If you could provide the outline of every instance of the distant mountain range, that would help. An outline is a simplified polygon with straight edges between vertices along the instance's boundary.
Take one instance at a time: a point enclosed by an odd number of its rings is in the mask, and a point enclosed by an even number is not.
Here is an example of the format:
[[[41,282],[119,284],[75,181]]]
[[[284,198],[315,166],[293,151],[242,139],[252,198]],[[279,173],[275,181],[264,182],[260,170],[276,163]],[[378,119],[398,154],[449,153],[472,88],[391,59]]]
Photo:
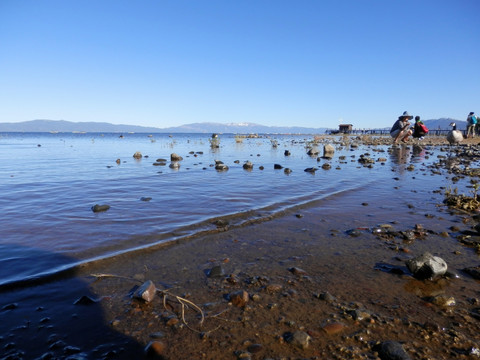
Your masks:
[[[231,123],[227,124],[215,123],[196,123],[188,124],[176,127],[161,128],[130,125],[118,125],[102,122],[71,122],[63,120],[34,120],[16,123],[0,123],[0,132],[112,132],[125,133],[129,132],[144,133],[231,133],[238,134],[279,133],[298,133],[302,134],[315,133],[324,133],[328,128],[281,127],[273,127],[250,123]]]
[[[196,123],[188,124],[176,127],[160,128],[131,125],[119,125],[103,122],[71,122],[63,120],[34,120],[16,123],[0,123],[0,132],[110,132],[125,133],[129,132],[144,133],[222,133],[245,134],[320,134],[332,129],[328,128],[284,127],[267,126],[251,123],[229,123],[225,124],[219,123]],[[467,122],[448,118],[443,118],[434,120],[425,120],[424,122],[429,129],[448,129],[451,122],[455,122],[458,129],[465,129]],[[385,127],[387,130],[390,126]]]

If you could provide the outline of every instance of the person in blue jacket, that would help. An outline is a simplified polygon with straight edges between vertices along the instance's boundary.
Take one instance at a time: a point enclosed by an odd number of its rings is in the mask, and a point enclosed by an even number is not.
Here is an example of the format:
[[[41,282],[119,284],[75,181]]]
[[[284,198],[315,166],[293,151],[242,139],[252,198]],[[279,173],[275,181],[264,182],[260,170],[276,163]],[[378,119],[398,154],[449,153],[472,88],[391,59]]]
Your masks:
[[[470,137],[470,133],[472,136],[472,138],[475,137],[476,132],[477,134],[478,126],[478,122],[476,117],[474,114],[474,112],[470,112],[467,118],[467,138]]]

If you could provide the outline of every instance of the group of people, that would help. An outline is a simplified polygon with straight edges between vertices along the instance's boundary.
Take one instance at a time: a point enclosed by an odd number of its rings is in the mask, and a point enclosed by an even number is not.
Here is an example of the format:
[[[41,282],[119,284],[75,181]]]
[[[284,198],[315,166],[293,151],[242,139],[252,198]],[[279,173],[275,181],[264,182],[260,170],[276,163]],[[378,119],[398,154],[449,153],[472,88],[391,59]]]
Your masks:
[[[398,141],[407,142],[410,136],[422,140],[429,130],[421,120],[419,116],[415,116],[415,123],[412,128],[409,122],[414,117],[410,115],[406,110],[398,119],[394,124],[390,130],[390,134],[394,141],[394,143],[398,143]],[[480,134],[480,126],[474,113],[475,112],[470,112],[467,118],[467,137],[471,136],[475,137],[476,134]]]
[[[428,133],[428,129],[423,123],[420,119],[420,116],[415,116],[415,123],[412,129],[409,120],[414,119],[406,110],[398,119],[391,128],[390,133],[391,137],[394,139],[394,143],[397,143],[399,140],[403,142],[407,142],[409,137],[417,138],[422,140],[424,136]]]

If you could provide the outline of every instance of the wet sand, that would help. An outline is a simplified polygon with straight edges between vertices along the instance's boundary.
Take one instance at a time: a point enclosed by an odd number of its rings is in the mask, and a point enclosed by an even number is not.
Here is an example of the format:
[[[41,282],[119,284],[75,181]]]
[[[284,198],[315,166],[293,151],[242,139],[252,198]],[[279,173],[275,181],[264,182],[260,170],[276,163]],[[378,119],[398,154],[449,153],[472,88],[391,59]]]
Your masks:
[[[466,267],[479,266],[480,262],[474,248],[463,245],[456,238],[475,224],[471,214],[454,212],[441,205],[444,196],[432,189],[430,202],[419,201],[411,189],[403,188],[392,180],[392,196],[375,196],[371,189],[361,189],[325,200],[286,211],[269,220],[239,227],[228,227],[151,250],[112,259],[78,269],[75,275],[29,288],[1,292],[0,330],[0,349],[7,358],[135,359],[145,356],[145,347],[153,342],[157,359],[388,359],[377,346],[386,341],[398,342],[405,352],[398,359],[467,359],[480,357],[480,283],[460,270]],[[433,280],[415,280],[405,267],[405,261],[426,251],[443,258],[449,266],[449,275]],[[149,304],[131,295],[147,280],[153,281],[159,291]],[[379,236],[375,229],[406,231],[423,229],[407,241],[400,236]]]

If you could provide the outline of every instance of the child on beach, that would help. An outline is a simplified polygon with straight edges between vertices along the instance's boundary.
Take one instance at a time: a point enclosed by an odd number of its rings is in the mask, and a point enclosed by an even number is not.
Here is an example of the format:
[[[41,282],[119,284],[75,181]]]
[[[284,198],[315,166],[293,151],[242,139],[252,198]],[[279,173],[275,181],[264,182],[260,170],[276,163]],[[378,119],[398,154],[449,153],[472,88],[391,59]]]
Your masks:
[[[423,123],[420,119],[420,116],[415,116],[415,123],[414,125],[412,137],[415,138],[419,138],[417,139],[422,140],[424,136],[428,133],[428,129]]]
[[[396,144],[400,138],[403,143],[408,142],[408,136],[412,135],[412,131],[413,130],[409,129],[410,125],[409,121],[414,117],[410,116],[408,112],[404,110],[404,112],[393,125],[390,131],[390,135],[394,140],[394,144]]]

